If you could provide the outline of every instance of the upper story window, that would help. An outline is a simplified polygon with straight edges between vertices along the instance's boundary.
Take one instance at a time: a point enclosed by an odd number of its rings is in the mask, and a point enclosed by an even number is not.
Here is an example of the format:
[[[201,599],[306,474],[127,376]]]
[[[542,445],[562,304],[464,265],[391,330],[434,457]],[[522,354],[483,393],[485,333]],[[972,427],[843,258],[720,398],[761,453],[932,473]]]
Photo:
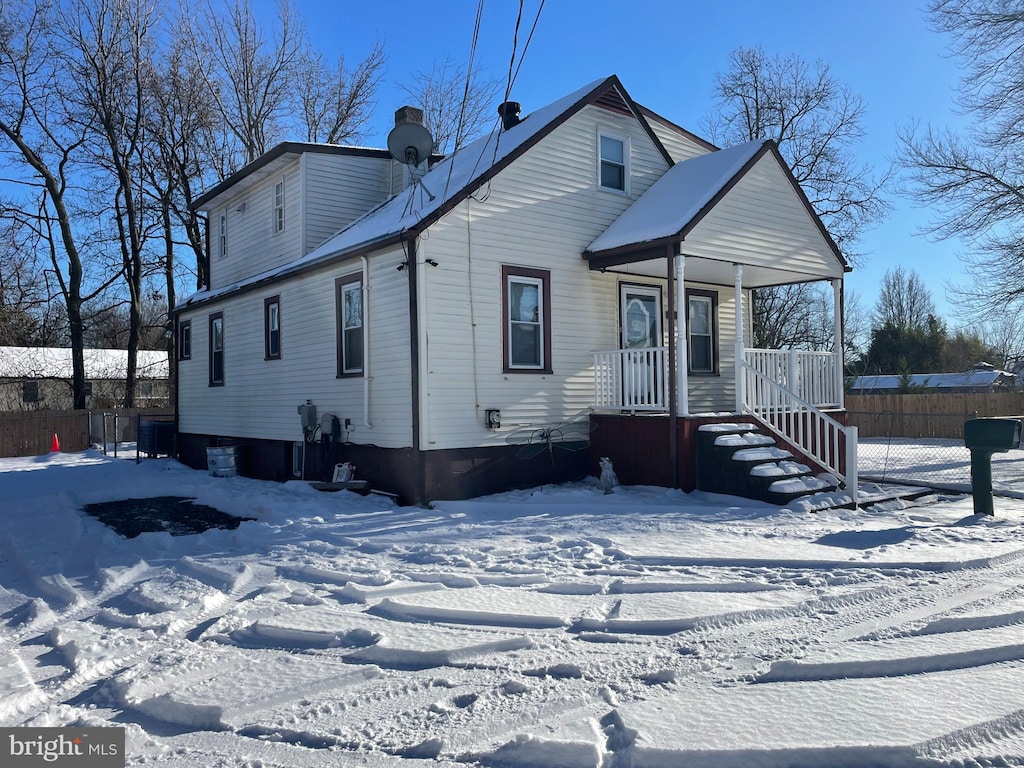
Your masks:
[[[285,228],[285,183],[283,179],[274,184],[273,231],[275,234],[283,232]]]
[[[177,351],[179,360],[187,360],[191,359],[191,320],[184,320],[179,322],[178,331],[178,340]]]
[[[228,252],[227,233],[227,217],[226,213],[220,213],[218,220],[218,257],[222,258],[226,257]]]
[[[550,273],[546,271],[512,266],[502,266],[503,285],[504,347],[504,372],[528,372],[551,373]]]
[[[599,188],[629,193],[629,139],[602,133],[599,136]]]
[[[217,312],[209,316],[209,386],[224,386],[224,321],[222,312]]]
[[[281,359],[281,338],[280,299],[278,295],[265,299],[264,304],[265,348],[265,360]]]
[[[363,375],[363,336],[364,314],[361,272],[356,274],[340,278],[336,282],[336,294],[338,325],[337,348],[337,376],[342,377]]]

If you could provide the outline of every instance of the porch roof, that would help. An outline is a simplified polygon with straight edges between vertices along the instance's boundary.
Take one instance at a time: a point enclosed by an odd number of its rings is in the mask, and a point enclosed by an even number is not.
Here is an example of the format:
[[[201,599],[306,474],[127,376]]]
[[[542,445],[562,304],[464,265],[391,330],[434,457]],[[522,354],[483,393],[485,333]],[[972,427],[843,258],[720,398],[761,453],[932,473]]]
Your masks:
[[[744,286],[753,287],[833,278],[850,269],[790,172],[772,139],[758,140],[688,159],[673,166],[591,243],[583,255],[591,269],[664,277],[668,252],[687,255],[687,272],[690,279],[729,284],[733,279],[732,264],[744,264]]]

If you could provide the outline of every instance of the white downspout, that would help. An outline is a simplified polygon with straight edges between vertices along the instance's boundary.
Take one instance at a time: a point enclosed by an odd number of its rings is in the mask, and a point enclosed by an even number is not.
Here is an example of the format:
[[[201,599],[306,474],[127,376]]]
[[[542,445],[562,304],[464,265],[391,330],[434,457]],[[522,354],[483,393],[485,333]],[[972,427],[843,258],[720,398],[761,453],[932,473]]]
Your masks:
[[[688,398],[688,372],[687,331],[686,327],[688,308],[686,301],[684,281],[685,263],[685,255],[680,251],[676,263],[676,288],[677,292],[676,311],[677,376],[678,388],[677,399],[680,416],[686,417],[690,416]]]
[[[367,258],[364,254],[361,258],[361,263],[363,275],[363,319],[362,332],[363,354],[363,426],[372,430],[372,425],[370,421],[370,382],[371,376],[369,334],[368,328],[369,324],[370,290],[370,276]]]
[[[742,280],[743,268],[742,264],[734,264],[735,325],[736,340],[735,345],[736,413],[743,413],[746,405],[745,386],[745,373],[742,367],[742,363],[745,358],[745,350],[743,336],[744,321]]]
[[[426,452],[430,443],[430,414],[428,410],[429,394],[429,385],[428,375],[429,371],[428,358],[429,357],[426,307],[428,294],[427,271],[420,268],[427,263],[428,250],[425,246],[425,238],[417,237],[415,253],[416,257],[415,262],[409,265],[409,269],[417,269],[417,289],[421,300],[417,300],[419,359],[419,403],[420,452]]]

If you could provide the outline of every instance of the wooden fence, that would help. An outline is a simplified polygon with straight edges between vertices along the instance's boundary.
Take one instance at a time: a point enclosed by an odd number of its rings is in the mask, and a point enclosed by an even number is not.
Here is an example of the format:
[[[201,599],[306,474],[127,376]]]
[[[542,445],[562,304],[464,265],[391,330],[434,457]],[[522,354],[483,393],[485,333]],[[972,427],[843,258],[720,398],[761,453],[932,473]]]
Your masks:
[[[53,410],[0,412],[0,457],[44,455],[50,452],[53,435],[58,435],[61,451],[74,452],[85,450],[92,444],[103,442],[102,425],[104,413],[109,414],[107,418],[107,441],[135,441],[138,417],[173,418],[174,408],[122,408],[103,411],[73,411]],[[114,433],[112,413],[117,415],[117,429]]]
[[[963,439],[963,422],[974,417],[1024,417],[1024,393],[948,393],[924,394],[846,395],[847,423],[858,427],[860,437],[948,438]]]

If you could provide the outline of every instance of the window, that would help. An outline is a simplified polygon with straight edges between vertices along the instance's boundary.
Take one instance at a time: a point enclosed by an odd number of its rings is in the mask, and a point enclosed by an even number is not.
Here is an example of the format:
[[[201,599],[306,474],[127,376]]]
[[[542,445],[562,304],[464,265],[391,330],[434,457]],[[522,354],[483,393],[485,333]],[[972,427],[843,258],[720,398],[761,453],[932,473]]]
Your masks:
[[[274,296],[264,300],[265,360],[281,359],[280,296]]]
[[[687,292],[688,309],[689,371],[693,373],[718,374],[717,315],[718,296],[716,292],[692,289]]]
[[[274,191],[273,224],[273,231],[275,234],[283,232],[285,227],[285,184],[283,179],[275,184]]]
[[[223,386],[224,382],[224,328],[223,313],[219,312],[209,316],[209,386]]]
[[[340,278],[336,282],[336,294],[338,325],[337,347],[338,365],[337,376],[342,377],[363,375],[363,332],[364,314],[361,272],[356,274]]]
[[[504,371],[551,373],[550,272],[518,267],[502,266],[503,287],[504,353]]]
[[[179,360],[191,360],[191,320],[179,321],[178,332],[178,347],[177,351]]]
[[[599,188],[628,192],[627,184],[629,169],[628,163],[629,145],[627,140],[603,134],[599,134]]]
[[[227,256],[227,217],[226,213],[221,213],[219,216],[218,249],[218,258],[224,258]]]
[[[36,403],[40,401],[39,385],[39,381],[24,381],[22,384],[22,401],[25,403]]]

